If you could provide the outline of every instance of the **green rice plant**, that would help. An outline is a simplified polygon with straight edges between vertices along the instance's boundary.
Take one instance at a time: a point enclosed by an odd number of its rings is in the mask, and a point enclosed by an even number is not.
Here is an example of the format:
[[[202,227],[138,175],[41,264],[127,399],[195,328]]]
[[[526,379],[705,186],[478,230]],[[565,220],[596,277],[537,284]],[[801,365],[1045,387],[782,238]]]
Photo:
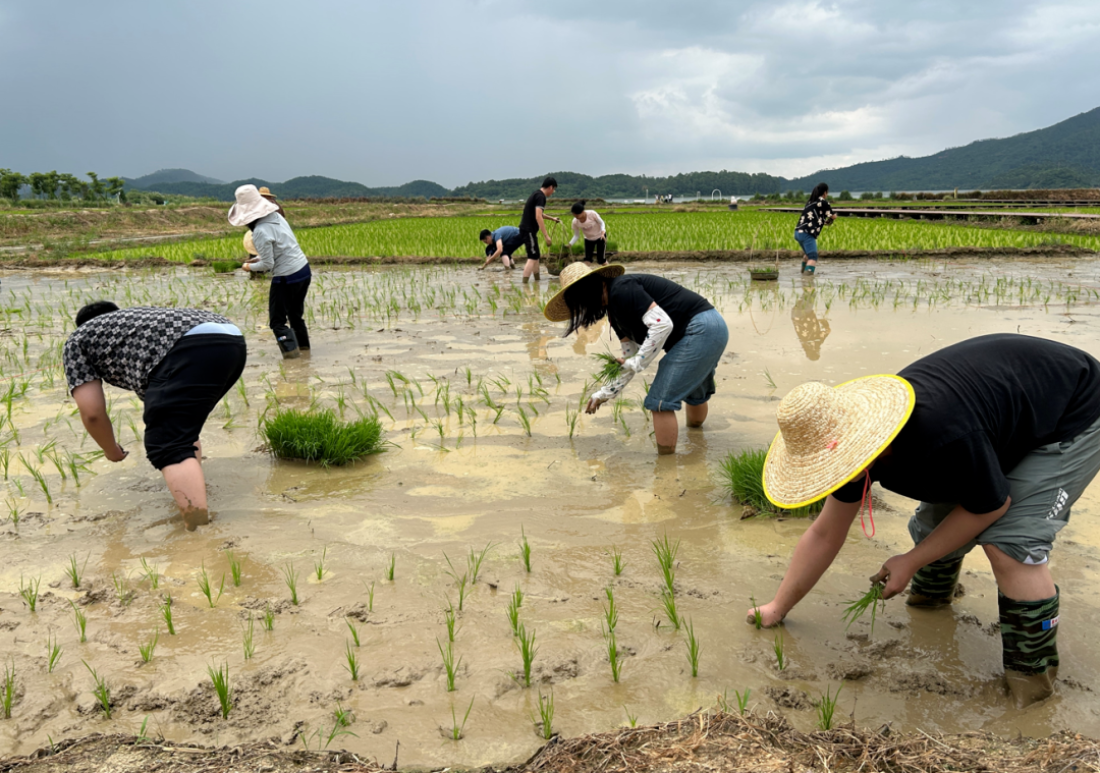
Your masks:
[[[215,596],[209,576],[203,562],[201,566],[201,571],[198,580],[199,589],[207,599],[210,608],[215,608],[224,591],[225,583],[225,574],[221,575],[220,585]]]
[[[517,410],[520,423],[523,428],[525,433],[528,437],[532,437],[530,418],[527,414],[522,405],[518,405]]]
[[[79,643],[86,643],[86,629],[87,619],[85,613],[72,602],[69,601],[74,613],[74,623],[77,629],[79,638]]]
[[[163,598],[161,603],[158,607],[159,614],[165,623],[169,635],[172,636],[176,635],[173,616],[173,600],[171,594],[167,593]]]
[[[604,617],[604,621],[608,629],[613,632],[617,626],[618,618],[618,611],[614,596],[614,591],[612,586],[608,585],[605,589],[605,593],[608,603],[603,607]]]
[[[354,720],[354,716],[351,711],[343,708],[338,700],[334,712],[334,719],[337,726],[346,728],[350,726]]]
[[[519,643],[522,661],[523,661],[523,677],[525,686],[530,688],[531,682],[531,674],[533,661],[538,651],[538,647],[535,646],[536,634],[533,629],[529,634],[522,622],[518,627],[518,632],[517,637]]]
[[[496,545],[491,541],[480,551],[476,551],[471,547],[467,559],[468,571],[471,585],[476,584],[478,579],[482,564],[490,550]]]
[[[769,370],[765,366],[764,372],[765,380],[770,390],[774,390],[778,388],[772,377]]]
[[[531,548],[525,534],[525,530],[521,526],[521,543],[520,541],[521,559],[527,573],[531,573]]]
[[[250,613],[242,632],[243,644],[243,649],[244,659],[248,660],[253,657],[255,652],[254,639],[254,618]]]
[[[568,429],[568,436],[571,441],[575,434],[580,413],[579,409],[575,408],[571,405],[567,404],[565,412],[565,418]]]
[[[386,569],[386,577],[387,581],[392,582],[394,581],[395,571],[395,566],[396,560],[395,553],[391,553],[390,560]]]
[[[459,741],[464,737],[463,732],[465,727],[473,705],[474,699],[472,698],[461,723],[458,722],[453,702],[451,707],[452,713],[452,726],[449,733],[449,738],[454,741]]]
[[[661,540],[652,540],[652,549],[658,561],[668,595],[674,595],[675,567],[675,560],[679,549],[680,541],[671,542],[666,533]]]
[[[619,359],[609,352],[604,352],[591,355],[597,362],[600,368],[592,377],[596,384],[606,384],[612,382],[620,376],[622,371],[622,365],[619,361]]]
[[[54,635],[50,632],[47,639],[47,672],[51,674],[59,662],[62,654],[62,649]]]
[[[756,513],[771,513],[791,517],[805,517],[819,513],[824,505],[824,499],[802,507],[790,509],[780,508],[772,504],[765,496],[763,482],[763,471],[767,453],[767,448],[741,450],[738,454],[731,452],[723,461],[721,467],[722,486],[730,497]]]
[[[506,612],[512,632],[514,637],[519,635],[519,614],[521,603],[514,593],[509,602]]]
[[[229,671],[227,663],[223,663],[223,665],[215,669],[213,665],[208,666],[207,672],[218,699],[222,714],[223,719],[227,719],[233,707],[233,691],[229,683]]]
[[[346,642],[345,653],[345,662],[344,667],[350,674],[352,681],[358,682],[359,674],[360,664],[357,655],[349,642]]]
[[[457,619],[456,611],[453,605],[449,603],[448,607],[444,609],[445,621],[448,634],[448,642],[455,642],[456,623]]]
[[[751,692],[748,687],[743,691],[734,691],[738,713],[744,715],[747,709],[748,702]],[[731,713],[731,705],[728,700],[728,691],[724,691],[718,698],[718,707],[725,713]]]
[[[462,660],[461,656],[456,659],[452,642],[447,642],[446,648],[437,638],[437,643],[441,656],[446,676],[447,686],[447,691],[451,692],[455,691],[455,678],[458,669]]]
[[[0,686],[0,710],[2,710],[3,718],[10,719],[15,698],[16,671],[13,657],[9,666],[5,666],[2,686]]]
[[[242,264],[238,261],[213,261],[209,264],[212,266],[214,274],[219,274],[232,273],[241,268]]]
[[[82,661],[92,677],[94,683],[93,694],[99,704],[100,708],[107,720],[111,719],[112,708],[111,699],[111,690],[104,677],[100,676],[94,668],[85,661]]]
[[[885,601],[882,596],[884,588],[884,583],[873,583],[867,593],[858,599],[846,602],[847,606],[842,618],[847,622],[846,631],[857,620],[870,609],[871,617],[871,631],[873,635],[874,626],[879,608],[885,610]]]
[[[113,586],[115,590],[116,599],[122,607],[129,606],[133,599],[135,594],[129,586],[129,582],[126,576],[119,576],[113,572],[111,576]]]
[[[756,630],[761,630],[763,627],[763,621],[762,614],[754,596],[749,596],[753,607],[753,616],[754,618],[753,623]]]
[[[625,568],[625,562],[623,558],[621,549],[617,547],[613,547],[611,555],[613,572],[614,576],[620,576]]]
[[[40,577],[35,579],[25,581],[21,574],[19,594],[27,605],[32,613],[36,612],[39,595]]]
[[[266,604],[264,614],[261,619],[264,629],[269,632],[273,631],[275,615],[269,604]]]
[[[138,645],[139,653],[143,663],[149,663],[155,652],[156,647],[159,641],[159,630],[154,632],[153,637],[149,639],[144,643]]]
[[[323,550],[322,556],[319,560],[315,562],[315,575],[318,582],[323,581],[325,570],[324,564],[327,553],[327,545]]]
[[[157,590],[159,586],[160,575],[156,564],[150,566],[145,558],[140,558],[143,571],[142,577],[149,581],[151,590]]]
[[[544,696],[540,691],[538,698],[538,702],[539,720],[536,724],[536,728],[543,739],[549,741],[554,735],[552,725],[555,710],[553,692],[548,696]]]
[[[242,578],[242,572],[243,560],[236,557],[233,551],[227,551],[226,555],[229,565],[232,582],[234,587],[240,587]]]
[[[603,634],[605,639],[606,650],[608,657],[611,669],[613,681],[617,683],[620,681],[622,663],[619,651],[617,647],[617,640],[614,628],[604,628]]]
[[[701,645],[694,633],[693,624],[690,619],[686,622],[687,639],[686,644],[689,661],[693,679],[698,676],[699,657],[701,650]]]
[[[671,593],[663,589],[661,595],[662,606],[670,623],[673,627],[675,631],[679,631],[682,623],[681,619],[678,615],[675,598]]]
[[[297,591],[297,582],[298,576],[291,562],[287,562],[282,571],[285,582],[291,594],[291,603],[296,606],[299,605],[299,599]]]
[[[773,651],[775,654],[777,662],[777,669],[781,671],[785,670],[787,663],[784,650],[784,642],[781,633],[777,633],[773,641]]]
[[[83,573],[87,563],[89,556],[87,556],[83,565],[79,567],[77,562],[76,555],[72,554],[69,559],[69,564],[65,570],[65,575],[69,578],[72,588],[79,589]]]
[[[521,607],[524,599],[525,595],[521,587],[517,584],[514,589],[512,595],[512,599],[515,604],[517,608]]]
[[[344,423],[330,410],[310,412],[289,409],[278,411],[274,417],[265,417],[260,426],[260,433],[272,454],[279,459],[295,459],[320,463],[322,467],[343,466],[371,455],[383,452],[388,444],[384,439],[381,425],[377,418],[370,416]]]
[[[346,624],[352,636],[356,648],[360,648],[360,641],[359,632],[350,618],[345,618]]]
[[[823,694],[817,707],[818,721],[818,727],[822,730],[828,731],[832,728],[836,709],[840,691],[842,690],[843,685],[842,683],[834,694],[831,690],[831,687]]]

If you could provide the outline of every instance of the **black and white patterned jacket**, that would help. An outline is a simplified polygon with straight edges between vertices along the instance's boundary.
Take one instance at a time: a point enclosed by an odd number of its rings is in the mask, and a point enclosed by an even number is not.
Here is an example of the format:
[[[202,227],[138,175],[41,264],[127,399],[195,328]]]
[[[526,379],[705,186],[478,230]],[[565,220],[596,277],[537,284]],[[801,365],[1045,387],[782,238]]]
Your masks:
[[[795,230],[805,233],[815,238],[819,236],[829,217],[833,216],[833,209],[825,199],[818,199],[808,203],[802,212]]]

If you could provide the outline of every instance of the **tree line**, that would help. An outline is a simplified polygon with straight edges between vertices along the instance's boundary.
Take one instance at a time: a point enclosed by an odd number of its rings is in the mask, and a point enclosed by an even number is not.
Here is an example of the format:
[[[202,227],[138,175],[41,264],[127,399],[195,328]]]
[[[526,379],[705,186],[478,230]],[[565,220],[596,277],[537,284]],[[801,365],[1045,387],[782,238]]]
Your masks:
[[[7,169],[0,169],[0,198],[7,198],[14,202],[20,199],[22,189],[28,185],[31,190],[31,197],[37,199],[70,201],[77,199],[85,201],[104,201],[118,197],[119,201],[125,202],[124,179],[116,176],[102,179],[94,172],[87,172],[88,181],[81,179],[74,175],[52,171],[45,173],[37,172],[26,175]]]

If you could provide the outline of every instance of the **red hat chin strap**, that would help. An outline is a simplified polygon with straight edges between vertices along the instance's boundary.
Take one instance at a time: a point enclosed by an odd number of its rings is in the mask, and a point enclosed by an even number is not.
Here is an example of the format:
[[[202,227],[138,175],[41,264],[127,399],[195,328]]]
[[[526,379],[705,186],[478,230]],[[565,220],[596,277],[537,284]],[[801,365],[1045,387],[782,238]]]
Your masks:
[[[866,537],[870,539],[875,536],[875,526],[873,518],[873,500],[870,494],[871,479],[869,471],[865,471],[865,483],[860,505],[860,515],[861,527]],[[863,511],[866,502],[871,527],[871,531],[868,535],[866,526],[864,522]]]

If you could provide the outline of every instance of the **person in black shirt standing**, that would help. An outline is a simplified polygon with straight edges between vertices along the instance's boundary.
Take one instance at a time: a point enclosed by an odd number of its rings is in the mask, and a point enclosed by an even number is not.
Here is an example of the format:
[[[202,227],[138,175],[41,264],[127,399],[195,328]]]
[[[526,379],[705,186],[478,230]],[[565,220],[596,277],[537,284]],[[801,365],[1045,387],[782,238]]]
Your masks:
[[[720,313],[703,297],[663,277],[641,274],[623,276],[623,266],[611,265],[592,270],[585,262],[567,265],[560,274],[561,289],[547,304],[543,313],[551,321],[570,321],[566,336],[606,317],[622,343],[621,375],[590,396],[586,410],[591,415],[605,402],[618,396],[632,379],[654,361],[662,349],[666,352],[644,401],[644,408],[652,412],[658,454],[674,454],[678,435],[676,413],[685,401],[688,427],[700,428],[708,415],[708,401],[715,391],[715,370],[728,342],[728,330]]]
[[[780,430],[769,451],[762,480],[769,500],[782,507],[801,506],[828,496],[821,514],[800,539],[775,599],[759,609],[766,626],[777,624],[805,596],[836,557],[855,517],[875,480],[891,491],[921,502],[908,526],[916,546],[909,553],[889,558],[871,581],[884,583],[884,599],[910,588],[907,604],[932,608],[952,603],[964,555],[980,544],[989,560],[997,583],[1004,666],[1007,684],[1021,707],[1051,695],[1058,668],[1059,593],[1047,564],[1056,534],[1067,524],[1071,508],[1100,469],[1100,363],[1089,354],[1061,343],[1011,333],[976,337],[945,348],[906,367],[898,376],[869,376],[832,388],[819,383],[802,384],[786,396],[776,410]]]
[[[556,178],[547,177],[542,181],[542,186],[527,198],[519,228],[528,255],[523,274],[523,282],[527,283],[533,272],[536,282],[540,279],[539,267],[540,253],[538,238],[540,231],[548,248],[552,244],[550,236],[545,224],[546,219],[559,223],[560,219],[544,214],[547,198],[553,195],[557,186]]]
[[[815,274],[818,257],[817,239],[825,226],[831,224],[835,219],[836,215],[827,201],[827,197],[829,189],[827,184],[820,183],[813,189],[809,200],[801,214],[794,233],[795,238],[802,248],[806,257],[802,262],[802,273]]]

